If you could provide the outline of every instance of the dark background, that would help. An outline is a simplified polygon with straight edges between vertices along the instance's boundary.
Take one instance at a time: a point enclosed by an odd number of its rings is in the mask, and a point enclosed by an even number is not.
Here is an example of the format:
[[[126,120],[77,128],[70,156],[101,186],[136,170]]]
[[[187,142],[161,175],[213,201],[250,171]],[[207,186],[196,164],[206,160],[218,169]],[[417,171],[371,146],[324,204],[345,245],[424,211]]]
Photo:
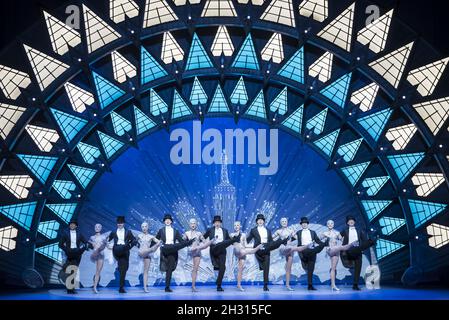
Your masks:
[[[449,1],[445,0],[373,0],[373,2],[386,9],[395,8],[395,15],[404,22],[409,25],[419,34],[444,55],[449,55]],[[2,0],[0,6],[1,10],[0,15],[0,48],[2,48],[7,44],[37,21],[42,18],[42,13],[41,8],[54,9],[68,3],[70,1],[60,0]]]

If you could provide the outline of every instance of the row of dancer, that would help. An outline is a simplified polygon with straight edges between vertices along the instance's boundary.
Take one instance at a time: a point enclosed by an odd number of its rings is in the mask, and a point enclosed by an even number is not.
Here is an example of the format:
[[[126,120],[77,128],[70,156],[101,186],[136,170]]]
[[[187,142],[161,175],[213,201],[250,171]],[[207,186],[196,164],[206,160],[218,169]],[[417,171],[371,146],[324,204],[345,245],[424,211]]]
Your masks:
[[[265,226],[265,218],[262,214],[256,217],[256,226],[247,235],[242,232],[240,221],[234,223],[234,232],[230,234],[222,226],[222,218],[215,215],[212,227],[203,234],[197,230],[198,224],[194,218],[189,221],[190,230],[182,234],[172,226],[173,222],[171,215],[165,215],[163,219],[164,225],[155,236],[149,234],[149,225],[145,222],[141,225],[142,231],[136,238],[130,230],[125,228],[125,217],[117,217],[117,229],[104,235],[100,224],[95,225],[95,234],[87,242],[77,230],[78,225],[76,221],[71,221],[69,225],[70,230],[61,237],[59,245],[68,257],[63,269],[70,265],[79,266],[82,254],[88,249],[92,249],[91,259],[96,265],[93,289],[96,294],[104,261],[104,250],[109,242],[118,265],[120,284],[119,292],[124,293],[125,278],[129,265],[129,252],[134,245],[139,248],[138,253],[143,262],[144,268],[143,273],[144,291],[148,292],[148,275],[152,254],[160,247],[160,271],[165,273],[166,292],[172,292],[170,286],[172,275],[178,264],[178,250],[188,247],[188,255],[192,260],[192,291],[196,292],[196,282],[203,249],[209,248],[212,265],[218,273],[216,282],[218,291],[223,291],[222,283],[226,268],[226,249],[232,245],[234,254],[238,262],[237,287],[243,292],[241,282],[247,254],[254,254],[259,265],[259,269],[263,272],[264,291],[268,291],[268,284],[270,265],[270,252],[279,248],[286,261],[286,288],[291,291],[290,280],[294,253],[299,252],[302,267],[307,272],[308,290],[315,290],[312,284],[316,255],[328,246],[327,253],[331,258],[331,284],[333,290],[338,290],[335,285],[335,274],[340,252],[346,252],[345,257],[352,262],[354,269],[354,284],[353,289],[358,290],[358,280],[360,276],[362,251],[373,244],[361,229],[355,228],[355,217],[347,217],[348,228],[340,233],[336,232],[332,221],[327,221],[328,230],[318,237],[315,231],[308,229],[309,223],[308,218],[301,218],[301,230],[295,233],[289,226],[286,218],[281,218],[281,227],[272,234]],[[74,289],[68,289],[68,293],[74,293]],[[343,245],[337,245],[341,240]],[[248,244],[254,242],[253,247]]]

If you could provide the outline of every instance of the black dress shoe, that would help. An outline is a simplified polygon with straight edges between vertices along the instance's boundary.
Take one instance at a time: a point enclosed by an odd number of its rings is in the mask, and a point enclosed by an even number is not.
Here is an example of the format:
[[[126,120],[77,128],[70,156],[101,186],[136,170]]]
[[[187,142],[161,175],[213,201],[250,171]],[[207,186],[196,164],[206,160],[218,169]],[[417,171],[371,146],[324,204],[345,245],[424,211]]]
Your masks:
[[[119,293],[126,293],[125,289],[124,288],[120,288],[119,291]]]
[[[223,292],[225,290],[221,287],[217,287],[217,291],[219,292]]]
[[[358,285],[353,285],[352,289],[355,291],[361,291],[361,290]]]
[[[173,290],[171,288],[167,287],[166,289],[165,287],[165,292],[173,292]]]
[[[73,289],[69,290],[71,289],[67,290],[67,294],[76,294],[76,291]]]
[[[268,286],[264,286],[263,289],[263,291],[267,291],[265,292],[269,291],[269,290]]]
[[[310,285],[308,287],[309,292],[310,291],[316,291],[317,290],[314,286]]]

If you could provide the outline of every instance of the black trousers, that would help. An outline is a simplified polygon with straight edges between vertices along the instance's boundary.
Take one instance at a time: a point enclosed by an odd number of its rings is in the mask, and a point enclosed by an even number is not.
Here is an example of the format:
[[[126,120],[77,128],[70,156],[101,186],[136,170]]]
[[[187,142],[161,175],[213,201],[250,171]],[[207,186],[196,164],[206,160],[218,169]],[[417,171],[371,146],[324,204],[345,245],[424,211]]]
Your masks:
[[[113,253],[114,257],[117,261],[119,274],[119,285],[121,289],[125,286],[126,274],[128,270],[129,266],[129,247],[125,245],[115,245],[113,248]]]
[[[65,278],[66,280],[69,275],[68,273],[67,275],[67,268],[70,266],[74,266],[78,268],[79,267],[82,255],[84,251],[85,250],[76,248],[77,249],[70,249],[70,248],[65,250],[66,256],[67,256],[67,260],[66,261],[62,267],[62,269],[64,273],[64,280]],[[67,287],[68,292],[74,289],[70,289]],[[67,282],[66,285],[67,286]]]
[[[346,259],[347,259],[349,263],[353,264],[354,270],[354,274],[353,285],[358,285],[360,278],[361,271],[362,265],[362,259],[363,251],[364,251],[369,248],[375,244],[375,241],[368,239],[367,241],[363,241],[358,247],[354,247],[346,251]]]
[[[210,253],[211,259],[214,269],[214,270],[218,270],[218,274],[216,282],[217,287],[221,287],[224,276],[226,269],[226,256],[227,254],[226,249],[235,242],[231,239],[228,239],[216,244],[210,245]]]
[[[177,255],[178,251],[190,245],[188,241],[172,244],[164,244],[160,251],[163,256],[164,270],[166,272],[165,279],[166,288],[169,288],[170,286],[173,271],[177,268],[177,259],[178,259]]]
[[[315,267],[316,259],[316,253],[311,251],[307,252],[305,252],[309,249],[307,249],[300,253],[300,258],[302,265],[303,269],[306,271],[307,275],[307,282],[310,287],[313,283],[313,275]]]
[[[264,249],[266,250],[260,250],[255,254],[256,260],[257,260],[259,265],[259,269],[263,271],[263,278],[264,286],[267,286],[269,281],[270,260],[270,250]]]
[[[168,288],[170,287],[172,276],[172,274],[176,267],[177,263],[177,258],[175,255],[171,254],[167,255],[165,255],[166,270],[165,281],[165,287]]]

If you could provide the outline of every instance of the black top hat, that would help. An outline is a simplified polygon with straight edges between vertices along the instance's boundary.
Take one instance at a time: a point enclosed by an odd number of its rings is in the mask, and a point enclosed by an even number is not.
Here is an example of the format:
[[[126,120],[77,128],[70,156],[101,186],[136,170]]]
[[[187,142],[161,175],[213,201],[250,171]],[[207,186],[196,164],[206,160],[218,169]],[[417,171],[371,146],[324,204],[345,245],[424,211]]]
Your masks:
[[[221,216],[217,215],[215,217],[214,215],[213,222],[213,223],[218,222],[216,221],[222,222],[222,220]]]
[[[165,214],[163,218],[164,223],[165,221],[165,220],[169,219],[170,220],[173,222],[173,217],[169,214]]]
[[[346,223],[347,223],[351,220],[353,220],[355,223],[356,220],[354,216],[350,215],[349,214],[346,218]]]
[[[258,214],[256,217],[256,222],[261,219],[265,222],[266,220],[264,215],[262,214]]]
[[[76,219],[72,218],[69,223],[69,225],[72,224],[76,224],[74,225],[78,226],[78,223]]]
[[[116,220],[117,224],[124,224],[125,222],[125,217],[123,216],[118,216]]]
[[[307,217],[302,217],[300,220],[300,224],[306,223],[309,224],[309,221]]]

